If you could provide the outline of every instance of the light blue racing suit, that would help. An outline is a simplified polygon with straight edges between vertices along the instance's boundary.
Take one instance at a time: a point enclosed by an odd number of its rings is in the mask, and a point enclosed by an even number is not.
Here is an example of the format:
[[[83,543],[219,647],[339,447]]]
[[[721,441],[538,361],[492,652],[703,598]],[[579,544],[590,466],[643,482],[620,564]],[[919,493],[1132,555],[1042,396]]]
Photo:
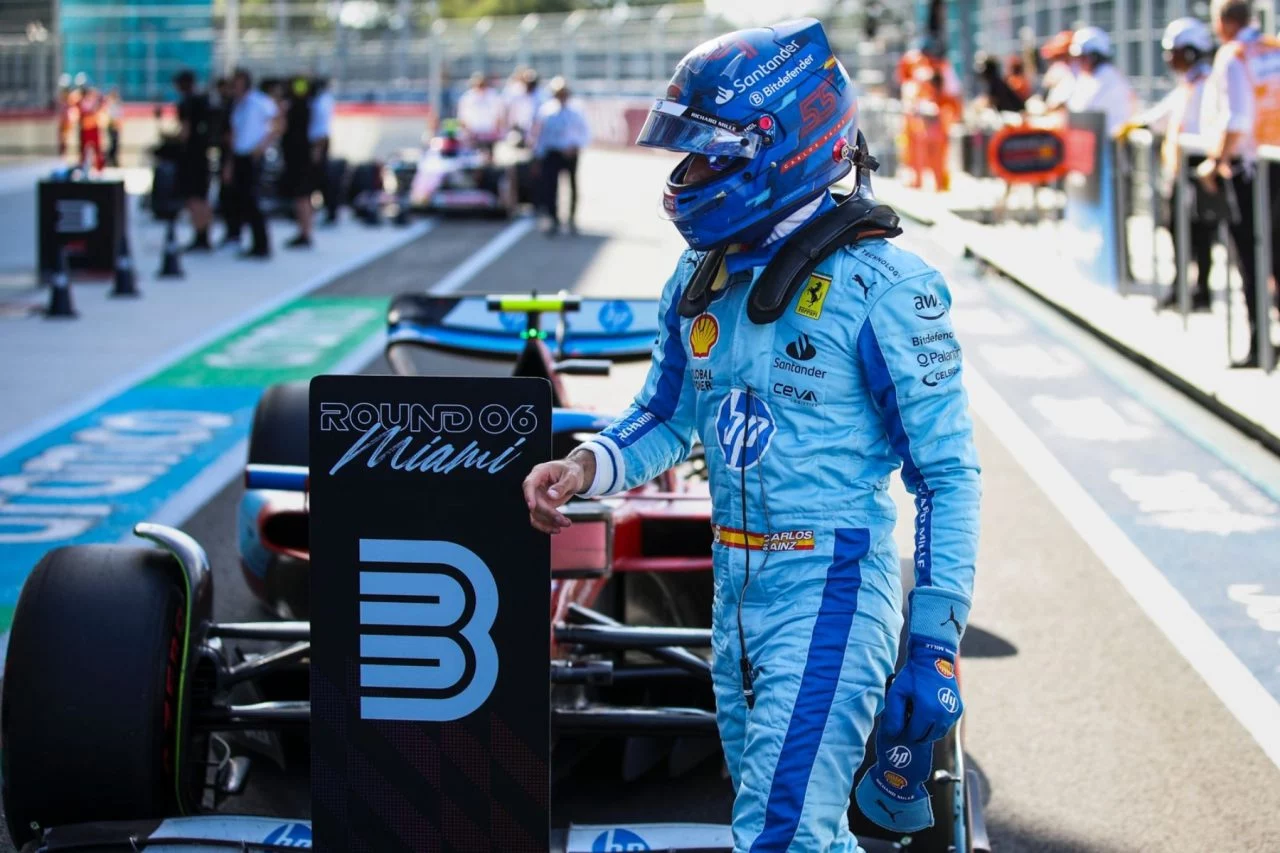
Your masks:
[[[757,326],[745,315],[749,287],[737,283],[716,294],[704,315],[683,319],[676,309],[699,256],[685,252],[660,301],[661,329],[645,386],[625,414],[585,446],[597,457],[596,476],[586,495],[612,494],[636,486],[686,458],[700,436],[709,468],[714,539],[713,678],[719,728],[736,796],[733,812],[735,852],[857,850],[846,816],[851,788],[893,667],[902,620],[899,560],[892,533],[897,513],[886,486],[900,463],[906,485],[916,496],[915,570],[917,587],[939,587],[970,600],[978,533],[979,471],[961,378],[961,354],[949,319],[950,295],[939,274],[915,256],[877,237],[840,250],[820,264],[776,322]],[[753,673],[754,707],[748,708],[740,665],[742,636]]]

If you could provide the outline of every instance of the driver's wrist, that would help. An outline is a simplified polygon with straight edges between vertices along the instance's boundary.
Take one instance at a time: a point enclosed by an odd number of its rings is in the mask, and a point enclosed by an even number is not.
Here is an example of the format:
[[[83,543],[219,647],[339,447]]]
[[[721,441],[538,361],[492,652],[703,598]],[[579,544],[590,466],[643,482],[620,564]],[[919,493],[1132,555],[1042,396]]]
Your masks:
[[[581,472],[581,486],[580,493],[588,492],[594,482],[597,468],[595,454],[587,446],[579,446],[569,453],[565,460],[568,463],[577,465]]]

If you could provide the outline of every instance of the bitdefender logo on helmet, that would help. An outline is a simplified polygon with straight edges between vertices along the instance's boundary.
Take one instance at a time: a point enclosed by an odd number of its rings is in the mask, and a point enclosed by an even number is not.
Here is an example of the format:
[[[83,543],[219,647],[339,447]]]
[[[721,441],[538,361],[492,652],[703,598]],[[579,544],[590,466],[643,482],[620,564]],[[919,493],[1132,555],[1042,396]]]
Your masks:
[[[740,94],[762,82],[779,69],[801,49],[797,41],[793,40],[780,48],[779,52],[754,68],[751,72],[744,76],[733,80],[734,89]],[[777,83],[786,83],[779,81],[770,87],[773,91],[777,91],[778,87]],[[728,73],[733,73],[731,67]],[[813,58],[809,57],[810,63]]]

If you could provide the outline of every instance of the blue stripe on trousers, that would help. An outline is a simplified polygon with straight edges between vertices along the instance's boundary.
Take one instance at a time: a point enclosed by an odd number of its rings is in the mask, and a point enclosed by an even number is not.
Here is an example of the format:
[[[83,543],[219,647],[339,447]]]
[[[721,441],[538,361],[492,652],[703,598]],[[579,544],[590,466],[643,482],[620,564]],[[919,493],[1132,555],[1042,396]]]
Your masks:
[[[839,528],[835,530],[835,545],[810,643],[804,670],[788,728],[775,767],[762,830],[752,845],[750,853],[786,853],[799,827],[806,790],[836,692],[845,656],[861,583],[860,560],[869,552],[869,533],[867,529]]]

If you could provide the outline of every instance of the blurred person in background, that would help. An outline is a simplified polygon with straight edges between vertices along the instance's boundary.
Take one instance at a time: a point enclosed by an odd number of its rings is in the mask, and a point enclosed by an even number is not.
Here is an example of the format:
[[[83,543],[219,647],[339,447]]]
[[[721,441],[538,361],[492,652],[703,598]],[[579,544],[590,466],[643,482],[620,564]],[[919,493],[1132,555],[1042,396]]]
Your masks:
[[[457,117],[460,125],[476,146],[491,153],[494,143],[505,133],[505,105],[502,97],[489,83],[484,74],[477,72],[470,78],[470,87],[459,99],[457,107]]]
[[[1259,145],[1275,147],[1280,146],[1280,40],[1261,33],[1256,23],[1251,21],[1250,25],[1236,31],[1229,47],[1237,52],[1243,63],[1253,90],[1255,104],[1254,121],[1254,141]],[[1280,196],[1280,163],[1269,161],[1263,167],[1267,168],[1270,199],[1271,274],[1273,292],[1280,289]],[[1280,292],[1275,292],[1276,299],[1280,299]],[[1265,276],[1269,273],[1265,270],[1260,273]]]
[[[326,224],[337,223],[338,189],[329,178],[330,164],[329,159],[333,118],[336,107],[336,101],[331,91],[327,78],[319,77],[312,81],[311,117],[307,136],[312,147],[316,178],[322,194]]]
[[[945,49],[940,39],[926,36],[917,50],[908,52],[900,63],[898,73],[901,86],[901,98],[905,120],[905,160],[912,173],[908,186],[922,188],[925,172],[932,172],[936,191],[948,191],[950,186],[949,161],[949,127],[960,117],[960,82],[945,55]]]
[[[67,138],[74,123],[75,107],[70,75],[64,73],[59,79],[55,106],[56,110],[57,126],[56,149],[59,157],[65,157],[67,149]]]
[[[1183,159],[1179,139],[1180,134],[1199,134],[1201,107],[1206,80],[1210,72],[1214,48],[1213,36],[1206,24],[1196,18],[1184,17],[1169,23],[1162,37],[1163,58],[1177,82],[1172,90],[1156,105],[1135,117],[1123,130],[1144,127],[1163,136],[1161,151],[1162,178],[1161,182],[1162,216],[1175,244],[1175,262],[1182,262],[1187,256],[1186,248],[1179,245],[1175,217],[1175,180]],[[1191,300],[1192,311],[1209,311],[1211,306],[1209,279],[1217,222],[1204,214],[1209,208],[1203,185],[1194,181],[1192,187],[1196,202],[1188,210],[1190,230],[1190,255],[1197,267],[1196,287]],[[1202,155],[1190,154],[1187,159],[1188,168],[1195,170],[1204,159]],[[1172,308],[1178,305],[1177,293],[1170,293],[1162,303],[1163,308]]]
[[[283,114],[287,107],[287,92],[286,81],[278,78],[264,78],[261,82],[259,89],[274,101],[279,111]]]
[[[1258,128],[1280,124],[1280,115],[1271,97],[1280,85],[1280,56],[1273,40],[1263,38],[1253,22],[1248,0],[1215,0],[1211,5],[1212,28],[1222,44],[1217,52],[1204,88],[1200,124],[1209,151],[1195,171],[1207,191],[1222,193],[1230,213],[1229,230],[1236,253],[1248,310],[1250,344],[1247,356],[1232,365],[1240,369],[1260,366],[1256,320],[1256,276],[1266,276],[1269,271],[1257,269],[1255,250],[1256,223],[1253,190],[1257,162]],[[1277,221],[1273,221],[1270,237],[1273,252],[1277,249]],[[1272,189],[1273,210],[1277,188]]]
[[[105,101],[105,118],[107,137],[106,163],[113,168],[119,168],[119,155],[120,137],[123,115],[123,105],[118,86],[112,86],[108,91]]]
[[[1046,111],[1052,111],[1064,108],[1075,85],[1076,73],[1070,62],[1070,48],[1074,33],[1067,29],[1048,39],[1040,50],[1040,56],[1048,64],[1040,80],[1039,93]]]
[[[526,88],[524,84],[525,76],[530,69],[525,66],[517,66],[508,78],[501,92],[502,97],[509,103],[511,99],[523,93]]]
[[[98,90],[93,85],[85,85],[78,100],[77,107],[80,152],[80,164],[87,169],[100,172],[105,166],[105,152],[102,132],[105,121],[104,102]]]
[[[1090,26],[1078,30],[1073,36],[1070,48],[1070,56],[1077,65],[1077,78],[1065,106],[1070,113],[1101,112],[1105,114],[1106,134],[1114,136],[1135,112],[1136,99],[1130,84],[1113,62],[1113,47],[1109,34],[1097,27]]]
[[[232,161],[224,168],[223,187],[229,186],[234,196],[234,208],[238,218],[233,228],[229,223],[229,230],[238,236],[240,222],[247,224],[252,232],[252,244],[249,250],[241,253],[241,258],[266,259],[272,255],[265,218],[259,201],[262,157],[280,134],[279,110],[274,100],[263,92],[252,88],[252,77],[246,69],[237,69],[232,78],[234,101],[230,116]]]
[[[1013,54],[1008,57],[1006,61],[1005,75],[1004,80],[1012,92],[1020,98],[1024,104],[1033,93],[1033,87],[1026,71],[1024,60],[1021,55]]]
[[[315,148],[310,138],[312,115],[312,94],[310,84],[306,78],[300,76],[291,81],[286,105],[284,127],[280,146],[284,164],[281,186],[281,195],[292,200],[298,233],[284,245],[288,248],[308,248],[312,246],[312,232],[313,214],[312,197],[316,184]]]
[[[1008,83],[1002,73],[998,58],[979,51],[975,59],[975,69],[984,92],[979,98],[978,105],[1002,112],[1020,113],[1025,109],[1026,99],[1014,90]]]
[[[210,94],[211,116],[211,138],[217,153],[215,176],[219,178],[218,205],[226,230],[222,245],[239,245],[240,239],[239,224],[240,218],[234,209],[235,195],[228,183],[222,179],[232,161],[230,117],[235,98],[231,79],[226,77],[218,77]]]
[[[181,147],[177,164],[177,189],[187,208],[195,234],[193,240],[184,250],[190,252],[206,252],[212,249],[209,233],[212,217],[208,196],[211,180],[208,151],[213,143],[214,117],[208,95],[197,90],[195,73],[190,70],[183,70],[174,77],[174,86],[179,96],[177,111],[179,126],[178,138]]]
[[[578,197],[577,172],[579,153],[590,141],[590,132],[586,118],[578,106],[570,101],[571,93],[564,78],[556,77],[550,83],[551,97],[540,107],[534,121],[533,138],[534,155],[537,160],[542,193],[542,208],[547,218],[546,233],[554,236],[559,230],[559,186],[561,173],[566,172],[569,178],[570,198],[566,224],[570,233],[576,233],[576,212]]]
[[[527,147],[537,113],[546,99],[545,95],[539,87],[539,75],[532,69],[522,69],[518,80],[511,85],[516,88],[507,95],[507,123],[510,128],[518,132],[520,145]]]

